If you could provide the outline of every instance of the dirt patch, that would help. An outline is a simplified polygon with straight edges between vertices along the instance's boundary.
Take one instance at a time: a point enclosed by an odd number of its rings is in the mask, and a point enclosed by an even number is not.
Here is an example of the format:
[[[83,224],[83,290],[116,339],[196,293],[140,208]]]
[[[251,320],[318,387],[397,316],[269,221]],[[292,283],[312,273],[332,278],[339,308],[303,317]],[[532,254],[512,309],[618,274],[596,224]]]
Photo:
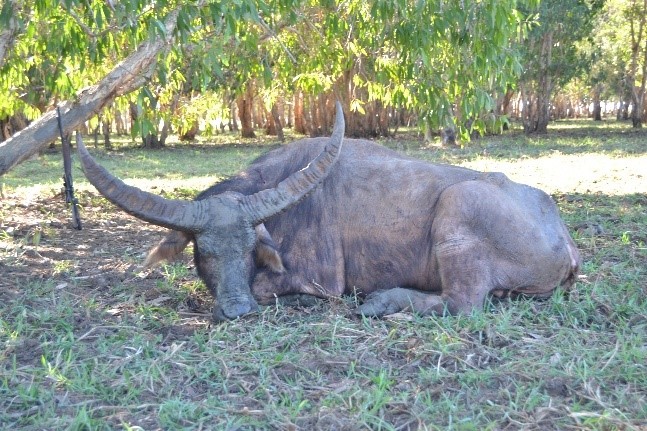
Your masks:
[[[556,154],[550,156],[512,161],[502,161],[490,159],[484,159],[461,164],[466,167],[484,171],[500,171],[509,176],[512,180],[537,187],[549,193],[565,192],[594,193],[601,193],[611,195],[618,195],[636,193],[647,193],[647,155],[617,158],[602,154],[590,154],[570,155]]]
[[[89,200],[98,200],[96,195],[85,192],[81,197],[89,211],[82,211],[83,229],[79,231],[71,227],[70,212],[60,196],[38,197],[25,201],[23,196],[7,196],[1,203],[0,210],[3,216],[0,225],[0,231],[5,233],[0,239],[0,250],[3,254],[0,266],[3,275],[0,279],[0,298],[15,298],[25,289],[33,288],[65,292],[82,298],[97,297],[102,300],[109,315],[120,315],[133,305],[136,298],[149,304],[158,305],[174,301],[173,295],[158,286],[164,277],[160,268],[144,271],[141,265],[146,252],[165,234],[165,230],[133,218],[103,201],[100,206],[89,204]],[[209,300],[202,295],[197,295],[188,303],[175,305],[188,313],[207,314],[210,307]],[[195,282],[195,275],[188,270],[184,278]],[[192,257],[187,253],[184,257],[184,263],[190,267]]]

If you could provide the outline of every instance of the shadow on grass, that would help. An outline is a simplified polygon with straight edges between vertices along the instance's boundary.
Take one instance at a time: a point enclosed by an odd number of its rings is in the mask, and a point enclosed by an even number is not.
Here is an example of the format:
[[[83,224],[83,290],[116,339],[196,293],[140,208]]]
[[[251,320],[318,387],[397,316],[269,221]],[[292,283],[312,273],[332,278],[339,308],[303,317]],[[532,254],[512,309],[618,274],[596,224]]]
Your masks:
[[[592,153],[607,153],[618,157],[635,156],[647,154],[647,129],[636,130],[632,129],[621,130],[613,129],[593,129],[565,129],[550,131],[544,135],[526,135],[521,132],[513,132],[499,136],[488,136],[470,143],[464,148],[456,151],[455,157],[460,160],[468,160],[478,157],[488,156],[493,158],[515,160],[521,157],[529,157],[534,158],[554,155],[556,153],[571,155],[576,155]]]

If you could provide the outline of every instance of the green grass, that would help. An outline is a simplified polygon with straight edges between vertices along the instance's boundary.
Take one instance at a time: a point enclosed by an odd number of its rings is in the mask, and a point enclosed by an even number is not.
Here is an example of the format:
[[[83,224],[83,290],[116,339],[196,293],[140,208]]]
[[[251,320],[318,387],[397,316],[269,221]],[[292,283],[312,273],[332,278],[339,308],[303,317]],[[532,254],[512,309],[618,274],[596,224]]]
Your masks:
[[[311,308],[266,307],[257,314],[216,326],[209,323],[211,300],[188,259],[153,271],[141,272],[142,256],[163,232],[123,214],[95,194],[76,170],[85,227],[80,233],[69,228],[69,215],[58,194],[60,171],[59,155],[46,154],[17,168],[1,179],[6,195],[0,205],[0,429],[90,429],[309,429],[374,430],[425,429],[483,430],[518,429],[645,430],[647,421],[647,188],[639,174],[602,172],[600,182],[617,182],[633,192],[602,192],[601,184],[585,184],[582,189],[568,189],[559,171],[548,185],[584,258],[583,275],[569,295],[557,294],[545,301],[492,301],[483,313],[460,317],[424,318],[401,313],[386,319],[359,319],[353,315],[354,297],[320,303]],[[484,139],[461,150],[424,145],[415,134],[386,144],[427,160],[461,163],[519,163],[517,173],[523,174],[527,163],[546,158],[547,170],[557,151],[570,157],[598,156],[601,161],[634,162],[645,157],[645,132],[634,132],[613,123],[560,122],[548,136],[528,138],[516,133]],[[273,144],[259,141],[243,146],[231,137],[232,144],[176,145],[157,152],[120,147],[115,152],[92,151],[103,165],[131,181],[141,180],[153,190],[170,196],[190,197],[215,180],[232,174]]]

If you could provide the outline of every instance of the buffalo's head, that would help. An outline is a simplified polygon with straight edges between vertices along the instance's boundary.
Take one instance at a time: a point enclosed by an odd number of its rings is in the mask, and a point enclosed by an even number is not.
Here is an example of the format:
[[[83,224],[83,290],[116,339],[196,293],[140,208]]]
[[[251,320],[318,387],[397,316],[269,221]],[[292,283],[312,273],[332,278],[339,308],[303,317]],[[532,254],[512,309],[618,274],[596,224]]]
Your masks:
[[[298,202],[316,187],[328,174],[336,161],[341,150],[344,131],[344,120],[341,105],[337,103],[335,124],[332,136],[321,153],[306,167],[283,180],[274,188],[266,189],[247,196],[234,192],[226,192],[201,200],[191,201],[166,199],[125,184],[95,162],[86,149],[77,133],[79,157],[86,176],[102,195],[128,213],[142,220],[188,234],[184,238],[194,237],[197,271],[218,302],[214,310],[214,320],[232,319],[255,310],[258,306],[251,293],[250,284],[254,262],[254,250],[259,241],[258,232],[264,232],[263,221],[287,209]]]

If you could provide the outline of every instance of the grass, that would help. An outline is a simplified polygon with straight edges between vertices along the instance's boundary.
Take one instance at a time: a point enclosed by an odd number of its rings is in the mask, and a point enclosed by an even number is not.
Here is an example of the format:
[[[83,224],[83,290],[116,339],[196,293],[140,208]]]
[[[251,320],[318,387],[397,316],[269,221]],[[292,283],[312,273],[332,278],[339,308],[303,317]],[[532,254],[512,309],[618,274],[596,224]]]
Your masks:
[[[645,132],[632,132],[614,123],[560,122],[547,137],[527,138],[516,133],[484,139],[462,150],[425,145],[413,134],[385,144],[428,160],[505,168],[507,174],[545,182],[544,187],[553,194],[584,258],[583,275],[568,297],[558,294],[543,302],[527,300],[492,302],[482,314],[430,319],[400,313],[385,319],[360,319],[353,316],[354,297],[319,303],[311,308],[267,307],[255,315],[220,325],[210,325],[210,299],[196,276],[190,259],[152,271],[140,272],[141,255],[160,237],[161,231],[122,214],[96,195],[77,170],[75,178],[83,208],[84,231],[70,230],[69,215],[59,195],[60,157],[51,153],[21,165],[1,179],[5,195],[0,208],[0,429],[113,429],[303,429],[378,430],[621,429],[646,430],[647,423],[647,191],[641,171],[630,167],[647,161]],[[188,198],[215,181],[233,173],[274,143],[255,142],[248,147],[230,136],[231,144],[176,145],[157,152],[120,147],[115,152],[92,151],[104,166],[133,182],[168,196]],[[600,168],[589,164],[592,159],[604,165],[582,185],[570,182],[566,172],[551,170],[550,160],[557,162],[571,156],[588,170]]]

